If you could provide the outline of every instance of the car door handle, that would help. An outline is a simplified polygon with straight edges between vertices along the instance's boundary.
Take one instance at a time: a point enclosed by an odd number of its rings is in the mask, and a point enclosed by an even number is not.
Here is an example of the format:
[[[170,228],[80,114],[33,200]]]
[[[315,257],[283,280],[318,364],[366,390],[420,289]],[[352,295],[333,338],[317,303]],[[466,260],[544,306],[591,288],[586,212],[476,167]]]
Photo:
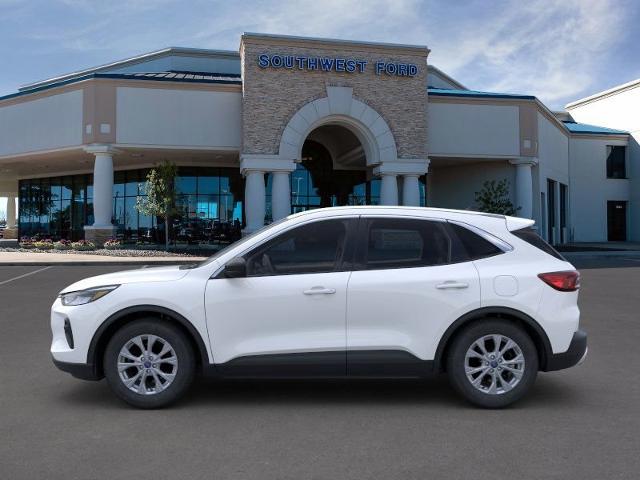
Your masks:
[[[309,289],[302,291],[306,295],[320,295],[335,294],[336,290],[332,288],[327,288],[320,286],[316,286]]]
[[[469,287],[468,283],[452,281],[446,281],[437,285],[436,286],[437,289],[464,289]]]

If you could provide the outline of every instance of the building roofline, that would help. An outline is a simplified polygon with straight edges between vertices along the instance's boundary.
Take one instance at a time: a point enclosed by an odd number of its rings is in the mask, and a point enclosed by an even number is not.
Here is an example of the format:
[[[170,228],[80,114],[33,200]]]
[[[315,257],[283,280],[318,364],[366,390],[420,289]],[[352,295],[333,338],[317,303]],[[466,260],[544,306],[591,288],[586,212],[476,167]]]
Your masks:
[[[465,90],[459,90],[439,89],[429,88],[428,91],[429,96],[466,98],[476,100],[489,100],[493,99],[500,100],[521,100],[534,102],[538,110],[557,126],[565,134],[570,137],[585,137],[591,135],[609,136],[610,137],[617,136],[623,138],[627,138],[630,133],[619,130],[608,129],[604,127],[582,124],[578,122],[567,122],[561,120],[545,105],[536,97],[532,95],[511,94],[491,92],[485,92]],[[583,125],[593,128],[582,131],[572,131],[566,124],[571,123],[579,125]]]
[[[37,87],[2,96],[0,96],[0,102],[6,100],[17,98],[52,89],[93,79],[110,79],[135,80],[157,82],[191,83],[208,84],[242,85],[242,81],[235,75],[222,74],[225,76],[234,77],[238,79],[200,79],[178,78],[149,77],[133,74],[98,73],[90,73],[85,75],[74,77],[68,79],[42,85]]]
[[[428,65],[428,70],[433,71],[437,74],[441,76],[446,80],[463,90],[470,90],[458,81],[440,69],[435,66],[431,64]]]
[[[565,109],[569,110],[577,107],[584,104],[599,100],[599,99],[613,95],[640,86],[640,78],[611,88],[577,100],[569,103],[565,105]]]
[[[516,94],[493,92],[489,92],[469,90],[465,89],[466,90],[444,89],[430,87],[428,90],[429,95],[440,96],[448,96],[470,98],[468,97],[477,98],[496,98],[517,99],[534,100],[537,98],[532,95]]]
[[[310,37],[287,35],[274,34],[251,32],[244,32],[241,37],[241,43],[246,39],[266,39],[278,42],[286,42],[299,41],[308,43],[327,44],[360,46],[367,48],[400,49],[413,50],[428,55],[430,49],[425,45],[405,44],[382,42],[363,41],[353,40],[347,40],[331,38],[315,37]]]
[[[94,73],[98,73],[107,69],[138,64],[152,59],[175,55],[206,56],[213,56],[239,58],[239,53],[234,51],[179,47],[169,47],[159,50],[141,54],[136,56],[111,62],[98,66],[80,70],[50,78],[22,85],[18,89],[19,92],[30,90],[50,84],[56,84],[60,82]]]

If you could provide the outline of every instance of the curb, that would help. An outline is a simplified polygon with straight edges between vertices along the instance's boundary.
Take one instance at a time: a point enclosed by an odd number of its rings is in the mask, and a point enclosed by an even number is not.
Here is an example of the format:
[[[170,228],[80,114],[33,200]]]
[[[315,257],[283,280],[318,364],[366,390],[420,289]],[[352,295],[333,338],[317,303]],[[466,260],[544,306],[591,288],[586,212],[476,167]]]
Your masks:
[[[197,263],[203,260],[198,259],[196,260],[189,260],[163,261],[159,260],[141,261],[83,261],[57,262],[35,261],[31,262],[0,262],[0,267],[7,266],[139,266],[162,266],[181,265]]]
[[[563,252],[559,252],[564,256],[568,258],[571,257],[625,257],[623,256],[632,257],[640,257],[640,251],[636,250],[616,250],[614,251],[585,251]]]

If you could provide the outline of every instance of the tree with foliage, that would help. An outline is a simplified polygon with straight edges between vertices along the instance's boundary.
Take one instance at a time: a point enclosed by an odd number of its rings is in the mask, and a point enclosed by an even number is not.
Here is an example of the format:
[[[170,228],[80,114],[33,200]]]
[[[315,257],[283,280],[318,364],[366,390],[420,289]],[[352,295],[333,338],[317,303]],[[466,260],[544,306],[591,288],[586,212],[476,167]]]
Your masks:
[[[137,196],[136,209],[144,215],[160,217],[164,219],[165,227],[165,246],[167,251],[169,248],[169,221],[172,216],[176,214],[176,201],[175,178],[177,175],[177,167],[173,162],[165,161],[148,172],[146,179],[146,185],[141,185],[142,189],[147,196]]]
[[[475,200],[479,210],[483,212],[513,216],[521,207],[516,208],[510,200],[509,191],[509,182],[505,179],[496,182],[495,180],[485,181],[481,190],[475,193]]]

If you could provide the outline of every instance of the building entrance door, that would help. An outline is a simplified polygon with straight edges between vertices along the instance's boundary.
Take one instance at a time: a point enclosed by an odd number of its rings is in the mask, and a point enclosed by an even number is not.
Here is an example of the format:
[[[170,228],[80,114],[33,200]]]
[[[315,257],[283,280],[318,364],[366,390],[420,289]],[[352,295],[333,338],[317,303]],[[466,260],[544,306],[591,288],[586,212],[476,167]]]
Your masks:
[[[627,241],[627,236],[626,232],[627,226],[627,201],[608,201],[607,204],[608,241]]]
[[[332,156],[326,147],[318,142],[307,140],[302,151],[302,160],[291,176],[291,197],[292,213],[316,208],[352,205],[374,205],[379,203],[380,193],[380,180],[372,177],[362,162],[362,166],[340,165],[334,161]]]

